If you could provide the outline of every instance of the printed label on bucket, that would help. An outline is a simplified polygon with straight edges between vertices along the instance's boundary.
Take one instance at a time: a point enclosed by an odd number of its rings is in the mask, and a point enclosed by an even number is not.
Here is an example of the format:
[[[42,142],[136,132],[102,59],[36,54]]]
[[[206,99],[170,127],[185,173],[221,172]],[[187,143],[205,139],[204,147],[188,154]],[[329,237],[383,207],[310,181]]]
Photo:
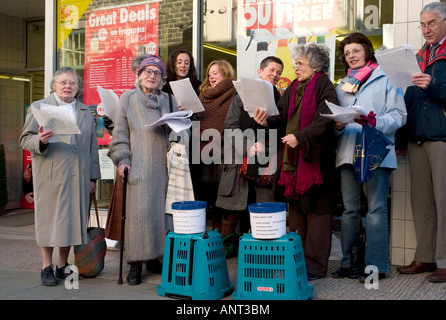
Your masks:
[[[195,210],[173,210],[173,216],[174,232],[180,234],[188,234],[201,233],[206,230],[206,213],[205,209],[199,209]]]
[[[269,213],[256,213],[250,212],[250,216],[252,233],[252,237],[259,239],[276,239],[281,237],[286,234],[286,210],[281,212]]]

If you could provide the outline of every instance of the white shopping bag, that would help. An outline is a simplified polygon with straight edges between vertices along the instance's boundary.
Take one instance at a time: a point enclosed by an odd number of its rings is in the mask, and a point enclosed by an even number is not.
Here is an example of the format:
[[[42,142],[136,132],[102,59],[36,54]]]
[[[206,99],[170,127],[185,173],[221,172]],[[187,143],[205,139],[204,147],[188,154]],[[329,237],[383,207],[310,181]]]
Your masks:
[[[172,214],[172,203],[182,201],[194,201],[195,199],[189,167],[189,163],[185,145],[178,143],[173,143],[167,154],[168,187],[167,188],[165,211],[167,213]]]

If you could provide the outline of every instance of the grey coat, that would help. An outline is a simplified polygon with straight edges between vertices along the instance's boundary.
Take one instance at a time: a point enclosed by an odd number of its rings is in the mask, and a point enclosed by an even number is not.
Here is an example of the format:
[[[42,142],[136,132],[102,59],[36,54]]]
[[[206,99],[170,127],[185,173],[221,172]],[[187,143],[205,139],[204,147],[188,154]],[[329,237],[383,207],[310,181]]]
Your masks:
[[[75,106],[76,114],[76,122],[82,134],[75,135],[75,142],[73,146],[63,143],[51,143],[45,148],[40,148],[38,133],[39,126],[32,112],[28,112],[20,139],[21,148],[30,151],[32,158],[33,182],[35,205],[35,223],[37,244],[42,247],[62,247],[82,244],[87,242],[87,231],[90,184],[90,179],[100,179],[98,148],[94,123],[90,110],[87,106],[78,101]],[[39,109],[42,103],[53,105],[58,105],[53,93],[52,94],[45,99],[35,102],[31,105]]]
[[[126,206],[125,243],[125,256],[127,261],[142,261],[156,258],[162,255],[164,250],[164,241],[166,233],[166,224],[165,203],[167,187],[167,160],[166,155],[169,145],[169,135],[170,129],[165,125],[148,128],[144,126],[157,121],[165,113],[169,113],[169,101],[167,93],[161,93],[158,99],[160,109],[152,108],[145,106],[136,92],[141,89],[137,88],[126,92],[121,96],[120,101],[121,108],[120,115],[115,124],[112,141],[110,145],[109,156],[117,167],[123,164],[130,164],[131,168],[128,179]],[[173,111],[179,111],[176,102],[173,98]]]

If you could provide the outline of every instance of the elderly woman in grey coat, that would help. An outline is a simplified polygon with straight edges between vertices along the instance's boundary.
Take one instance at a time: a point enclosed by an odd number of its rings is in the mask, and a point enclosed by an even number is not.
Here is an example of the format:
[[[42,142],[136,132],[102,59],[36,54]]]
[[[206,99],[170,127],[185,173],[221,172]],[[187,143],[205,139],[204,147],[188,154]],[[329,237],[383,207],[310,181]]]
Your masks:
[[[40,109],[42,104],[48,104],[54,106],[71,105],[77,125],[81,133],[70,136],[70,143],[57,142],[53,133],[37,123],[31,108],[27,115],[22,133],[20,137],[20,143],[23,149],[30,151],[32,158],[32,166],[34,177],[33,182],[35,205],[35,228],[37,244],[41,247],[43,259],[43,267],[41,273],[41,280],[43,285],[57,285],[57,278],[63,279],[67,277],[65,270],[71,246],[87,243],[87,230],[89,203],[89,194],[95,192],[96,186],[96,179],[100,178],[98,147],[94,122],[88,107],[74,98],[80,91],[80,78],[72,67],[64,67],[56,71],[51,82],[52,93],[44,99],[33,103],[32,107]],[[59,263],[54,274],[52,262],[53,247],[59,247]]]
[[[147,269],[160,274],[163,268],[157,258],[163,255],[165,232],[167,225],[165,210],[166,195],[168,178],[167,173],[167,160],[166,155],[169,145],[169,127],[165,126],[144,127],[161,118],[163,114],[179,110],[174,98],[170,106],[169,94],[161,91],[166,75],[166,71],[163,60],[155,56],[151,55],[142,62],[138,71],[139,84],[135,88],[124,93],[120,99],[121,110],[113,132],[113,139],[110,145],[109,156],[118,168],[118,172],[123,178],[125,167],[129,170],[126,208],[127,218],[125,226],[125,256],[130,265],[130,271],[127,278],[128,285],[136,285],[141,283],[142,261],[148,261]]]

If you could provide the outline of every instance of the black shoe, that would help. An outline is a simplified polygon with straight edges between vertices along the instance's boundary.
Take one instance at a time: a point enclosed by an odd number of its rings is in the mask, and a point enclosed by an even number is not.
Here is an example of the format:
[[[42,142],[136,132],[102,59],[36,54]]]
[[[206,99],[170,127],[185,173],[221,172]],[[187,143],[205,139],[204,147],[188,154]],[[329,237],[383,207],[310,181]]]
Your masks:
[[[313,281],[318,279],[319,278],[315,275],[311,273],[307,273],[307,277],[308,281]]]
[[[161,274],[162,272],[162,266],[161,262],[157,259],[153,259],[151,260],[147,260],[146,263],[146,270],[157,274]]]
[[[58,284],[58,282],[54,275],[53,265],[51,265],[41,270],[41,279],[42,285],[47,286],[54,286]]]
[[[61,279],[66,279],[66,278],[74,273],[72,269],[70,268],[69,267],[70,271],[69,273],[65,271],[66,267],[70,266],[69,265],[67,262],[64,266],[60,268],[56,265],[55,277]],[[79,280],[79,276],[78,274],[76,280]]]
[[[129,285],[136,285],[140,284],[142,280],[141,276],[142,270],[142,262],[138,261],[140,262],[131,262],[130,265],[130,269],[129,273],[127,277],[127,281]]]
[[[340,268],[331,274],[333,278],[342,279],[340,278],[345,278],[347,277],[351,279],[355,279],[358,278],[359,274],[359,272],[357,268],[344,268],[342,267]]]

